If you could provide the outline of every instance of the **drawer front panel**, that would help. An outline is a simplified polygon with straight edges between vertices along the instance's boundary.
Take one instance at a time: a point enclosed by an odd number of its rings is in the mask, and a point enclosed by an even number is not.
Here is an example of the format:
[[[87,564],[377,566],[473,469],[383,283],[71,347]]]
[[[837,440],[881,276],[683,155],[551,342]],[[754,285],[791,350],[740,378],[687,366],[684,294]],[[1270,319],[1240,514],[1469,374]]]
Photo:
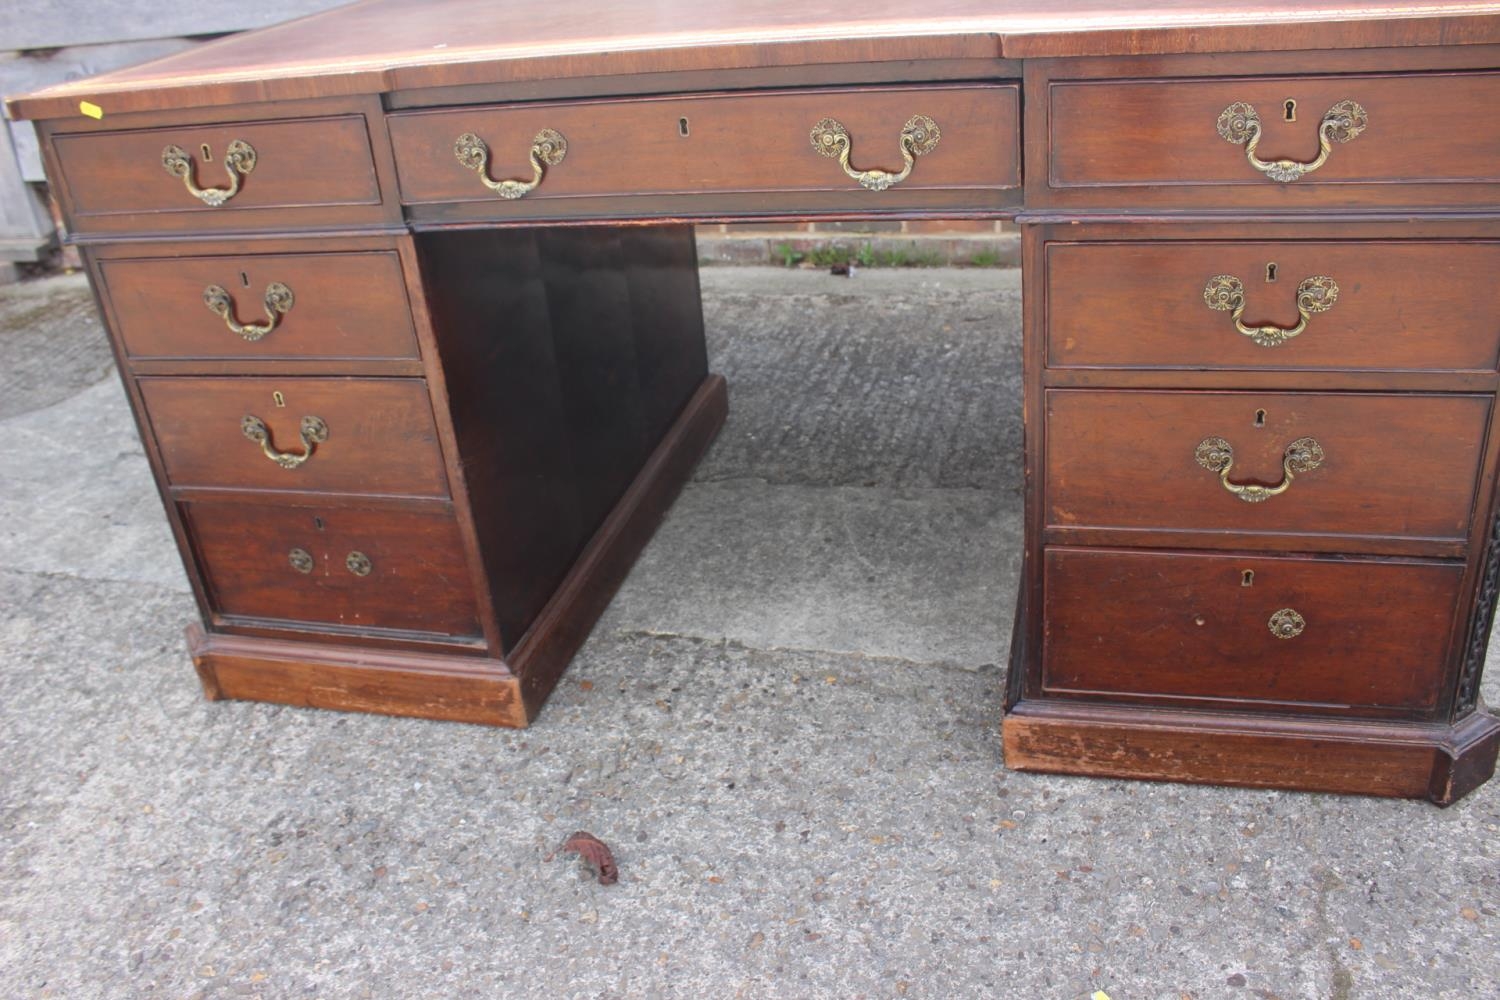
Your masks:
[[[1442,685],[1450,629],[1462,578],[1460,563],[1405,563],[1052,548],[1045,557],[1044,689],[1056,694],[1150,695],[1195,699],[1318,704],[1324,706],[1430,710],[1436,707]]]
[[[1500,244],[1489,242],[1237,242],[1053,243],[1046,250],[1048,365],[1053,367],[1264,368],[1494,370],[1500,353]]]
[[[450,513],[414,513],[328,507],[276,506],[218,503],[191,503],[182,505],[214,610],[230,617],[475,636],[481,632],[459,527]]]
[[[1064,390],[1046,392],[1046,524],[1056,526],[1337,535],[1461,540],[1466,539],[1490,405],[1489,396]],[[1217,437],[1233,451],[1228,482],[1273,487],[1284,484],[1289,446],[1310,437],[1322,453],[1317,468],[1295,473],[1285,492],[1250,503],[1226,487],[1219,473],[1199,462],[1212,459],[1203,443]]]
[[[417,379],[250,378],[140,378],[139,384],[170,483],[177,487],[236,488],[446,497],[446,475],[424,380]],[[245,435],[246,418],[258,419],[266,428],[269,448],[285,455],[309,457],[289,468],[266,456],[261,444]],[[326,434],[304,433],[307,419],[319,420]]]
[[[242,228],[256,225],[256,210],[369,205],[378,207],[382,200],[367,126],[362,115],[342,115],[322,118],[171,127],[130,131],[57,135],[52,140],[67,192],[67,203],[76,227],[85,231],[103,217],[140,215],[137,228]],[[175,145],[191,159],[193,184],[204,190],[232,186],[226,155],[235,142],[248,144],[254,152],[254,168],[239,172],[239,190],[217,207],[205,203],[188,190],[183,178],[164,169],[164,149]]]
[[[527,201],[584,197],[742,192],[765,195],[764,210],[775,210],[780,194],[861,191],[861,185],[844,173],[837,159],[819,155],[809,138],[815,125],[830,116],[843,125],[851,139],[851,167],[900,171],[902,127],[914,116],[925,115],[938,124],[939,139],[931,151],[916,157],[909,177],[885,191],[866,191],[871,210],[901,205],[903,192],[1018,188],[1019,184],[1018,88],[1013,85],[838,90],[603,101],[401,113],[388,116],[404,203],[500,201],[455,154],[455,139],[468,132],[477,135],[489,148],[488,176],[493,180],[532,178],[528,156],[533,137],[543,129],[557,130],[568,143],[563,161],[547,168],[541,184],[524,196]]]
[[[1408,203],[1414,196],[1411,186],[1442,185],[1422,197],[1435,204],[1491,203],[1500,173],[1500,132],[1488,126],[1482,110],[1500,104],[1500,73],[1479,73],[1167,80],[1161,81],[1115,80],[1052,83],[1048,91],[1051,133],[1049,186],[1055,193],[1085,195],[1090,188],[1131,188],[1123,197],[1143,203],[1210,203],[1297,207]],[[1365,113],[1366,126],[1348,141],[1332,141],[1326,162],[1292,182],[1279,182],[1247,162],[1247,146],[1221,137],[1219,117],[1236,104],[1253,106],[1261,126],[1255,156],[1264,162],[1282,159],[1310,162],[1320,154],[1320,126],[1326,113],[1346,100],[1355,102]],[[1295,121],[1286,121],[1286,102],[1295,101]]]
[[[225,256],[160,259],[118,259],[101,262],[100,271],[127,354],[133,358],[260,359],[315,358],[340,359],[417,359],[419,354],[398,255],[386,252]]]

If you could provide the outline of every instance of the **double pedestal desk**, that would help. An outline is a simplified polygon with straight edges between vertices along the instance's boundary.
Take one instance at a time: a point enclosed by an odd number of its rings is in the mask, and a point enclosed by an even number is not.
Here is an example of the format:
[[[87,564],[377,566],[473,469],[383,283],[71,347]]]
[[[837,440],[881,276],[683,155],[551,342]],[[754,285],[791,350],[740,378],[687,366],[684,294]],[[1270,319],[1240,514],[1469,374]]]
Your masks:
[[[916,21],[892,1],[836,13],[818,3],[476,3],[375,0],[10,101],[10,114],[37,121],[55,194],[85,259],[203,620],[188,630],[206,695],[520,726],[532,720],[726,415],[726,385],[707,370],[692,225],[702,220],[1015,218],[1024,248],[1026,543],[1002,726],[1006,764],[1021,769],[1456,800],[1492,776],[1500,730],[1477,694],[1500,578],[1500,412],[1500,4],[1155,3],[938,0]]]

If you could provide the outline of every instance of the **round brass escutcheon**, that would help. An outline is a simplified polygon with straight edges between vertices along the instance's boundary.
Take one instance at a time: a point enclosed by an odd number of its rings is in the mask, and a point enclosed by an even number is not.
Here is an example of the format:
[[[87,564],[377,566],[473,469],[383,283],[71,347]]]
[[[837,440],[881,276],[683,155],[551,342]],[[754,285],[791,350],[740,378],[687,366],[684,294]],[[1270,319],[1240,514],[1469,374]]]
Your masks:
[[[310,574],[314,567],[314,560],[310,553],[300,547],[291,549],[288,555],[288,560],[291,567],[299,573]]]
[[[1281,639],[1289,639],[1294,638],[1302,633],[1306,625],[1305,619],[1296,610],[1289,608],[1284,608],[1275,612],[1268,621],[1268,627],[1272,635]]]
[[[374,566],[368,556],[358,551],[351,551],[346,558],[346,568],[353,574],[360,577],[369,576]]]

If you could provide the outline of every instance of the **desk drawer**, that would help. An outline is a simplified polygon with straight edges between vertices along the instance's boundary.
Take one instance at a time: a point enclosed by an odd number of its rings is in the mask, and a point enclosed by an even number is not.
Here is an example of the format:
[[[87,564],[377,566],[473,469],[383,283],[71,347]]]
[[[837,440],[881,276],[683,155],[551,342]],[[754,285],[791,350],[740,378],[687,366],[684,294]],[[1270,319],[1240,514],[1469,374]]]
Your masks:
[[[342,213],[339,221],[382,220],[382,198],[366,118],[358,113],[316,118],[178,126],[113,132],[54,134],[52,144],[62,176],[65,205],[76,230],[143,231],[238,229],[284,225],[300,217],[303,223],[319,221],[319,209],[369,206],[368,212]],[[168,158],[179,165],[176,174],[165,167]],[[189,189],[190,184],[205,193],[200,198]],[[187,177],[182,176],[180,164],[187,163]],[[169,148],[182,156],[168,157]]]
[[[599,198],[706,194],[744,195],[747,210],[772,211],[817,204],[821,194],[859,195],[850,205],[874,210],[901,206],[920,193],[959,192],[976,208],[989,203],[983,191],[1019,188],[1018,88],[1013,85],[968,85],[756,93],[544,104],[399,113],[388,117],[404,202],[411,205],[474,201],[507,204],[454,152],[460,135],[476,135],[489,149],[485,175],[492,180],[533,178],[529,156],[533,137],[550,128],[566,140],[565,158],[546,169],[541,182],[508,210],[518,213],[534,202],[593,199],[573,212],[612,212]],[[822,119],[834,118],[851,137],[851,168],[901,170],[903,126],[919,114],[935,121],[939,133],[930,151],[915,157],[910,176],[886,190],[867,190],[844,172],[838,159],[818,154],[810,135]],[[931,132],[920,131],[919,143],[933,143]]]
[[[170,483],[176,487],[258,489],[439,497],[447,495],[446,478],[425,382],[420,379],[253,378],[151,377],[138,379],[147,413]],[[264,429],[265,445],[248,435],[246,426],[256,421]],[[285,456],[284,464],[266,455],[266,448]]]
[[[1106,199],[1116,203],[1298,207],[1430,204],[1451,206],[1493,203],[1500,174],[1500,129],[1493,128],[1483,110],[1500,105],[1500,73],[1472,73],[1207,79],[1054,81],[1048,91],[1051,143],[1048,184],[1060,202],[1089,199],[1091,189],[1111,189]],[[1268,162],[1284,158],[1309,164],[1320,154],[1320,126],[1328,115],[1364,123],[1361,129],[1332,128],[1327,161],[1294,180],[1277,180],[1292,174],[1257,169],[1247,159],[1248,142],[1233,141],[1246,136],[1247,108],[1253,108],[1260,127],[1254,156]],[[1286,121],[1288,102],[1296,120]]]
[[[1432,539],[1460,542],[1467,536],[1491,402],[1490,396],[1409,394],[1049,390],[1046,394],[1045,516],[1047,526]],[[1227,443],[1232,462],[1226,476],[1235,493],[1220,480],[1226,448],[1205,444],[1215,439]],[[1306,468],[1304,440],[1313,440],[1321,457],[1316,468]],[[1244,484],[1288,488],[1273,497],[1242,488]],[[1293,481],[1285,483],[1290,460]]]
[[[481,627],[460,532],[451,513],[353,509],[330,506],[273,506],[209,502],[182,505],[210,601],[216,613],[233,618],[321,624],[364,629],[392,629],[460,636],[479,636]]]
[[[1145,243],[1052,243],[1046,249],[1048,366],[1054,367],[1242,368],[1494,370],[1500,353],[1500,244],[1489,242],[1186,241]]]
[[[1044,689],[1050,694],[1113,696],[1151,695],[1222,703],[1227,700],[1430,711],[1437,705],[1463,569],[1461,564],[1192,554],[1053,548],[1046,553],[1044,587],[1048,621],[1043,646]]]
[[[419,355],[399,257],[392,251],[351,253],[285,254],[147,259],[110,259],[100,263],[100,273],[126,353],[134,359],[417,359]]]

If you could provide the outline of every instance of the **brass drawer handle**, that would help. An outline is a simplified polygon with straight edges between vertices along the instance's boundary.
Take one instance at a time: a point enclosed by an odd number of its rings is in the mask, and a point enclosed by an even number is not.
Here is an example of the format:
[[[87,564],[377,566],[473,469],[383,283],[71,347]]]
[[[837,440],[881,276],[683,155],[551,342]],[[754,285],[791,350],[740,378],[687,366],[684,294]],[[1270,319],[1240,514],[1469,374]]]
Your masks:
[[[297,547],[290,550],[288,557],[289,564],[295,571],[301,574],[310,574],[314,567],[314,560],[311,554],[304,549]]]
[[[1305,331],[1311,314],[1326,312],[1332,308],[1338,299],[1339,287],[1331,277],[1321,275],[1305,278],[1299,285],[1296,292],[1296,305],[1300,319],[1294,327],[1282,327],[1274,325],[1248,326],[1241,321],[1246,307],[1244,283],[1234,275],[1219,275],[1210,279],[1203,291],[1203,298],[1208,307],[1217,311],[1230,311],[1235,329],[1262,347],[1275,347]]]
[[[1268,622],[1268,627],[1272,635],[1280,639],[1291,639],[1301,634],[1306,626],[1306,621],[1298,612],[1290,608],[1284,608],[1273,613]]]
[[[1334,105],[1323,115],[1318,128],[1319,154],[1311,161],[1299,161],[1288,159],[1265,161],[1256,157],[1256,150],[1263,133],[1260,117],[1252,105],[1245,102],[1235,102],[1224,109],[1217,121],[1217,130],[1223,139],[1235,145],[1244,145],[1246,157],[1251,166],[1273,180],[1284,183],[1293,182],[1321,167],[1329,157],[1333,142],[1346,143],[1357,137],[1368,125],[1368,115],[1364,108],[1353,100],[1344,100]]]
[[[222,206],[239,192],[242,178],[253,170],[257,161],[256,150],[246,142],[238,139],[232,141],[225,151],[224,164],[230,182],[228,188],[199,188],[195,181],[195,163],[180,146],[170,145],[164,148],[162,155],[163,166],[170,175],[182,178],[185,186],[189,192],[207,205],[214,207]]]
[[[350,573],[358,577],[368,576],[373,568],[372,562],[368,556],[358,551],[352,551],[347,555],[345,564]]]
[[[250,342],[256,342],[276,328],[282,315],[287,314],[294,304],[294,297],[291,289],[283,283],[273,281],[265,290],[263,304],[268,320],[264,323],[240,324],[235,317],[233,300],[225,288],[217,285],[206,286],[203,293],[203,299],[208,309],[222,318],[230,331]]]
[[[313,455],[316,445],[325,442],[330,434],[325,422],[317,416],[304,416],[300,423],[300,436],[303,446],[302,454],[279,451],[272,445],[268,428],[261,419],[253,415],[247,415],[242,418],[241,429],[245,437],[260,444],[265,456],[285,469],[293,469],[303,464]]]
[[[561,164],[567,152],[567,141],[561,134],[551,128],[543,128],[533,139],[529,154],[533,175],[530,181],[510,179],[492,180],[487,173],[490,154],[488,145],[474,133],[464,133],[457,138],[454,147],[455,156],[462,165],[476,172],[485,187],[506,199],[518,199],[536,189],[543,179],[546,167]]]
[[[813,148],[823,156],[838,159],[845,173],[864,187],[873,191],[883,191],[907,179],[912,170],[915,158],[933,151],[941,137],[940,129],[932,119],[924,115],[916,115],[907,121],[900,134],[899,145],[904,164],[901,172],[895,173],[880,169],[858,170],[850,165],[852,141],[846,128],[832,117],[820,120],[811,130],[810,138]]]
[[[1233,462],[1232,446],[1223,438],[1211,437],[1200,442],[1195,451],[1195,457],[1199,465],[1218,474],[1224,488],[1246,503],[1259,503],[1289,490],[1295,474],[1311,472],[1320,466],[1324,458],[1323,447],[1312,437],[1299,438],[1286,446],[1283,461],[1283,480],[1273,487],[1230,482],[1229,475]]]

